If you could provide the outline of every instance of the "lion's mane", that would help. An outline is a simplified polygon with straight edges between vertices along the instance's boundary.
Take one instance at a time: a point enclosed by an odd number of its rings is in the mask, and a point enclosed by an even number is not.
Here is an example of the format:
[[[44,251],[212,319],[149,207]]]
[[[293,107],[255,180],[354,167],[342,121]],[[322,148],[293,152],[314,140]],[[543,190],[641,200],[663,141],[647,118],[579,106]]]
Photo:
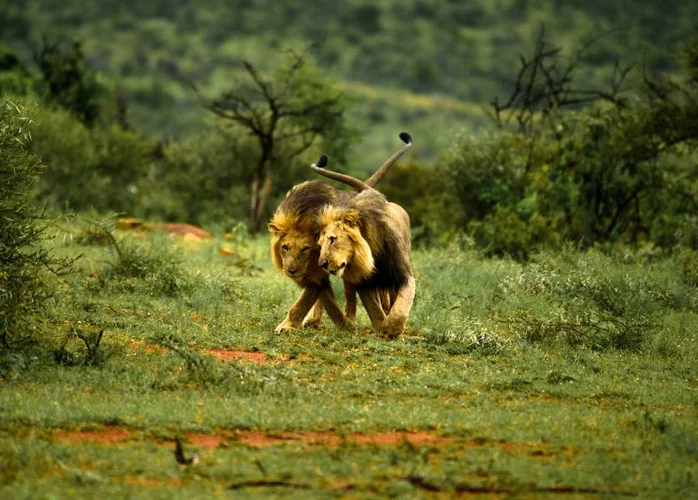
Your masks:
[[[351,265],[354,270],[352,280],[358,289],[378,289],[395,292],[405,285],[411,275],[410,252],[410,244],[401,234],[400,229],[391,215],[390,204],[383,194],[372,188],[334,206],[325,207],[320,216],[320,225],[325,225],[332,220],[341,220],[353,211],[356,213],[356,225],[348,224],[341,224],[341,228],[352,242],[354,251]]]

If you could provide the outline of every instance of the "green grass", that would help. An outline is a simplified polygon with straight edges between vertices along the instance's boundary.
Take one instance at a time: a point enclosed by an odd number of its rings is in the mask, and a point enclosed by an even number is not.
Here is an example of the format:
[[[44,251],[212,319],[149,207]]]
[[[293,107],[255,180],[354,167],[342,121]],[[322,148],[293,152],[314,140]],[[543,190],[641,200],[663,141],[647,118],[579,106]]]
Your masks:
[[[484,259],[474,252],[449,249],[414,252],[418,294],[405,336],[392,342],[368,332],[368,319],[361,310],[357,333],[338,332],[325,317],[322,328],[281,335],[272,333],[299,292],[294,284],[272,269],[265,239],[173,245],[163,237],[141,238],[123,235],[120,258],[109,246],[88,243],[96,239],[65,238],[54,243],[54,254],[70,256],[83,254],[73,275],[61,279],[34,344],[0,354],[0,498],[111,497],[275,496],[307,498],[407,496],[468,493],[670,497],[695,494],[698,468],[697,288],[682,277],[681,262],[648,254],[567,253],[537,256],[530,264]],[[356,433],[380,437],[392,432],[425,433],[434,440],[418,444],[405,439],[387,444],[356,442]],[[128,436],[112,443],[60,439],[58,431],[111,431]],[[224,361],[206,353],[209,348],[265,353],[267,362]],[[191,466],[177,465],[173,452],[175,438],[184,438],[185,454],[199,453],[201,461]],[[220,446],[198,449],[191,433],[220,435]],[[242,431],[278,438],[266,446],[253,446],[240,438]],[[314,442],[309,438],[319,431],[335,440]],[[218,254],[222,244],[238,252],[231,257]],[[296,438],[277,439],[290,431]]]

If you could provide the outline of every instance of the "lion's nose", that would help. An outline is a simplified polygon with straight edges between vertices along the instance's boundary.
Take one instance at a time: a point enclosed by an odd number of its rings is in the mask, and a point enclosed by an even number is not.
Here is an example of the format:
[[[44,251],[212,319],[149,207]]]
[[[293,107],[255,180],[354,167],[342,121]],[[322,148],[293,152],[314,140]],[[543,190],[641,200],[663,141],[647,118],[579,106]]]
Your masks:
[[[298,267],[296,266],[289,266],[288,268],[287,266],[287,270],[290,274],[294,274],[298,271]]]

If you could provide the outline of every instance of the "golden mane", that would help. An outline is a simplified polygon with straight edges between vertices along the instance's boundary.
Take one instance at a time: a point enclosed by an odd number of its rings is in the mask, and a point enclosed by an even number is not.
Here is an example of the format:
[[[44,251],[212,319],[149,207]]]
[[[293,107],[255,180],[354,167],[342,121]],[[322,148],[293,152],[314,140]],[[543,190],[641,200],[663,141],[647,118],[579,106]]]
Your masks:
[[[319,218],[320,227],[325,227],[332,224],[350,240],[352,245],[352,266],[345,278],[351,282],[359,282],[364,280],[374,272],[375,268],[375,264],[374,255],[369,241],[366,240],[362,234],[361,229],[356,223],[358,215],[355,210],[348,210],[344,208],[328,205],[321,212]]]

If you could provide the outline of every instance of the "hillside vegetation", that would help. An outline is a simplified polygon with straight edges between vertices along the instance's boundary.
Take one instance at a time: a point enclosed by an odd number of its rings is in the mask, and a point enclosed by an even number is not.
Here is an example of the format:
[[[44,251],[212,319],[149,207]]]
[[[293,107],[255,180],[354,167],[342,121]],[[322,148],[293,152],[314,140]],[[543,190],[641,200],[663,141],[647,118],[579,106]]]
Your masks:
[[[28,57],[43,37],[81,39],[88,64],[100,71],[127,99],[130,119],[137,128],[156,135],[179,136],[200,129],[203,113],[189,85],[193,83],[212,95],[225,90],[241,68],[241,59],[248,59],[268,70],[281,59],[283,49],[309,50],[318,65],[340,80],[357,102],[352,112],[364,134],[361,155],[377,159],[393,148],[383,137],[407,126],[422,141],[421,156],[434,157],[448,135],[442,126],[474,128],[485,124],[480,106],[510,91],[519,54],[530,52],[541,29],[545,30],[546,38],[571,56],[592,39],[600,38],[585,55],[586,67],[578,76],[580,86],[591,88],[607,86],[617,61],[646,65],[652,71],[676,71],[680,65],[669,55],[694,32],[698,9],[693,2],[575,2],[567,0],[536,2],[524,0],[475,1],[393,0],[311,1],[237,0],[222,2],[216,0],[92,2],[85,0],[12,0],[0,9],[2,39]],[[411,97],[409,93],[425,94],[432,97]]]

